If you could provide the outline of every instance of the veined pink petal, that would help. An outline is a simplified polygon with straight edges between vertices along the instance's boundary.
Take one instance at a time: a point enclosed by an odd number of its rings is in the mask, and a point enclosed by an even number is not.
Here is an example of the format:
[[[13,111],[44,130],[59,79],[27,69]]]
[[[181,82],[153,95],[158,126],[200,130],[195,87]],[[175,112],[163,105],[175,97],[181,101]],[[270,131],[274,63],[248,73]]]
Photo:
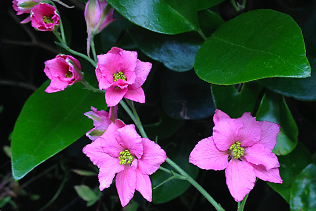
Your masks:
[[[145,81],[146,80],[149,73],[152,67],[152,64],[149,62],[143,62],[137,59],[136,64],[135,72],[136,76],[135,83],[129,87],[132,89],[136,89],[142,86]]]
[[[265,148],[264,145],[260,144],[256,144],[252,146],[245,148],[245,153],[243,157],[249,162],[256,165],[261,165],[265,166],[266,170],[270,170],[270,169],[280,167],[277,156],[269,149]]]
[[[127,92],[128,90],[127,88],[123,89],[112,87],[110,87],[106,90],[105,97],[106,102],[109,107],[116,106],[122,99]]]
[[[68,85],[68,83],[64,81],[56,80],[51,80],[50,84],[45,90],[45,92],[50,93],[52,93],[64,90]]]
[[[123,207],[127,205],[132,198],[134,194],[136,187],[136,171],[131,168],[127,166],[125,166],[125,169],[117,174],[116,179],[116,186],[117,190],[121,203],[121,204]]]
[[[116,173],[118,173],[124,170],[124,166],[120,164],[118,159],[110,157],[110,156],[107,155],[103,157],[106,159],[106,163],[105,161],[99,168],[99,172],[98,177],[100,185],[99,187],[100,191],[101,191],[106,188],[108,188],[111,184]]]
[[[260,122],[258,122],[261,127],[261,136],[260,141],[259,143],[264,145],[265,147],[266,148],[272,151],[276,144],[277,138],[278,135],[280,131],[280,127],[278,124],[270,122],[264,121]]]
[[[99,140],[98,139],[93,142],[85,146],[82,151],[83,151],[84,154],[86,154],[86,156],[90,158],[94,165],[98,166],[100,169],[100,167],[103,163],[107,161],[108,155],[107,156],[100,144],[100,142],[102,140]]]
[[[132,125],[127,125],[117,130],[120,137],[118,140],[117,138],[117,140],[124,149],[128,149],[132,155],[136,156],[137,158],[141,158],[141,157],[143,154],[143,148],[142,139],[138,133],[136,132],[135,125],[130,124]]]
[[[143,90],[140,86],[140,88],[134,90],[130,89],[127,92],[124,97],[133,101],[141,103],[145,103],[145,95]]]
[[[273,168],[267,171],[265,167],[262,165],[252,165],[254,169],[255,176],[262,180],[271,182],[276,183],[282,183],[283,181],[280,176],[279,169],[277,168]]]
[[[260,124],[256,121],[255,117],[252,117],[249,111],[248,113],[244,113],[240,118],[237,118],[243,122],[243,127],[239,130],[238,135],[238,137],[240,141],[242,147],[246,147],[251,146],[259,142],[261,135],[261,129]]]
[[[143,197],[148,201],[151,202],[152,200],[152,184],[149,176],[145,174],[143,174],[138,170],[136,170],[136,190],[140,192]]]
[[[120,154],[120,152],[125,150],[125,148],[119,144],[118,139],[119,139],[119,135],[117,131],[118,129],[118,128],[115,124],[111,124],[103,134],[103,135],[99,137],[96,141],[99,139],[101,140],[100,144],[102,147],[105,153],[110,155],[110,156],[115,158],[119,160],[118,158]]]
[[[245,196],[253,189],[255,182],[256,178],[252,165],[244,161],[240,161],[237,159],[232,159],[229,163],[225,171],[226,181],[229,190],[236,202],[238,202],[242,201]]]
[[[215,124],[222,119],[229,118],[230,118],[226,113],[218,109],[217,110],[216,108],[215,113],[213,117],[213,120],[214,124]]]
[[[138,167],[139,171],[143,174],[151,175],[152,174],[159,169],[160,165],[165,161],[167,157],[165,152],[159,145],[152,141],[147,138],[142,138],[143,152],[142,158],[138,160]]]
[[[222,170],[226,168],[228,164],[228,157],[229,155],[224,151],[222,151],[218,150],[214,143],[212,135],[211,137],[206,138],[199,141],[190,154],[189,158],[189,162],[197,166],[202,169],[211,170],[209,169],[218,170]]]
[[[222,119],[216,123],[213,129],[213,139],[216,147],[221,151],[225,151],[229,149],[231,145],[236,143],[238,141],[242,141],[240,140],[239,140],[237,135],[239,130],[243,127],[243,124],[241,120],[237,119],[236,119],[224,118],[226,119]]]
[[[136,65],[137,56],[137,52],[135,51],[128,51],[115,47],[114,47],[107,53],[110,53],[114,52],[122,57],[121,59],[124,63],[124,68],[126,71],[125,75],[126,74],[128,74],[130,72],[134,72]]]

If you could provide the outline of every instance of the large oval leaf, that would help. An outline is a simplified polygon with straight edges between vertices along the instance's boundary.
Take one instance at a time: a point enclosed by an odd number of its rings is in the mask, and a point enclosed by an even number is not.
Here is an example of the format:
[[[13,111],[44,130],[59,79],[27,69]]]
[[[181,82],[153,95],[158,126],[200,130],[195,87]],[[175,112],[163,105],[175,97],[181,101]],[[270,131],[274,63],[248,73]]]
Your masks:
[[[291,190],[291,195],[290,206],[292,211],[311,210],[316,210],[316,165],[314,164],[310,164],[304,169],[302,171],[298,176],[294,183],[293,184]]]
[[[99,93],[94,93],[84,88],[82,84],[75,84],[61,92],[48,94],[44,92],[50,81],[48,80],[27,100],[15,125],[12,135],[12,140],[11,144],[12,150],[12,169],[13,177],[18,180],[25,176],[29,172],[38,165],[65,148],[82,136],[93,127],[91,120],[84,116],[84,112],[90,111],[92,106],[102,109],[106,108],[103,94]]]
[[[298,140],[298,129],[293,117],[285,101],[283,96],[272,92],[268,90],[263,97],[256,116],[258,120],[262,121],[266,121],[273,122],[279,124],[281,128],[279,134],[277,138],[277,143],[273,150],[274,153],[278,155],[285,155],[289,153],[294,149],[297,144]]]
[[[142,0],[133,1],[127,0],[107,0],[107,2],[113,6],[119,13],[137,25],[138,25],[155,32],[167,34],[176,34],[189,31],[199,30],[199,25],[198,21],[197,12],[200,8],[198,2],[189,0]]]
[[[216,84],[229,85],[270,77],[291,77],[302,78],[310,76],[311,69],[306,56],[304,41],[300,28],[290,16],[276,11],[267,10],[256,10],[245,13],[231,20],[224,24],[216,31],[212,35],[201,47],[197,55],[194,67],[198,76],[205,81]]]

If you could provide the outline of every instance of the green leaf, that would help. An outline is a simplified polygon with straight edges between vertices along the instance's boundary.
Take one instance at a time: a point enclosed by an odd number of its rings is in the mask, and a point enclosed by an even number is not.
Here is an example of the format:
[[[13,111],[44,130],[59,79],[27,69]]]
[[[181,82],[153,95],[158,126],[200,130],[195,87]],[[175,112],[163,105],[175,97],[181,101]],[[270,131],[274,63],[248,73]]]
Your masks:
[[[289,109],[285,101],[283,96],[272,92],[268,90],[263,97],[256,116],[258,120],[263,121],[267,121],[276,123],[280,125],[280,132],[277,138],[277,143],[273,150],[274,153],[278,155],[285,155],[289,153],[294,149],[297,144],[298,140],[298,130],[297,126]]]
[[[279,169],[281,178],[282,178],[283,182],[282,184],[272,183],[268,182],[269,186],[271,187],[277,192],[289,203],[290,203],[290,192],[293,184],[297,177],[300,173],[306,166],[312,162],[312,157],[310,153],[306,147],[303,144],[299,143],[298,144],[294,150],[289,154],[285,156],[279,156],[278,158],[280,165]]]
[[[197,2],[198,6],[198,10],[201,10],[209,8],[219,4],[220,3],[226,0],[194,0]]]
[[[212,33],[216,31],[221,25],[225,23],[221,16],[214,12],[210,10],[203,10],[198,12],[198,15],[201,29],[205,36],[208,37],[212,35]]]
[[[117,11],[126,18],[135,24],[155,32],[167,34],[176,34],[189,31],[199,30],[199,26],[197,14],[199,7],[197,2],[189,0],[142,0],[135,1],[125,0],[107,0],[108,3],[112,5],[115,9]]]
[[[186,33],[177,35],[168,35],[158,34],[147,30],[140,27],[135,26],[129,28],[129,33],[131,37],[141,51],[149,57],[153,59],[161,62],[168,68],[175,71],[180,72],[186,71],[192,69],[194,65],[195,58],[198,51],[203,42],[202,38],[195,36],[199,34]]]
[[[314,164],[310,164],[304,169],[302,171],[297,177],[297,178],[293,184],[291,190],[291,195],[290,206],[292,211],[311,210],[316,210],[316,165]]]
[[[87,201],[87,206],[91,206],[92,205],[98,200],[99,200],[100,196],[101,196],[101,192],[98,190],[97,189],[98,194],[96,194],[94,190],[93,192],[88,186],[84,185],[83,185],[74,186],[74,187],[77,193],[83,200]]]
[[[250,112],[253,114],[256,103],[259,95],[262,90],[262,88],[258,83],[254,82],[250,82],[242,85],[240,92],[232,85],[228,86],[218,85],[211,84],[212,94],[214,102],[216,108],[221,110],[228,114],[232,118],[237,118],[241,117],[244,112]]]
[[[217,30],[212,35],[201,47],[197,55],[194,67],[198,76],[207,82],[222,85],[228,85],[246,82],[269,77],[289,77],[302,78],[310,76],[311,70],[306,54],[303,37],[300,28],[289,15],[275,11],[266,9],[247,12],[225,23]]]
[[[79,169],[72,169],[73,172],[79,175],[84,176],[96,176],[97,174],[97,173],[90,171],[83,170]]]
[[[44,92],[50,81],[48,80],[27,100],[16,123],[13,131],[11,144],[12,150],[12,169],[13,177],[18,180],[25,176],[29,172],[38,165],[65,148],[82,136],[93,127],[91,120],[84,116],[84,112],[90,111],[92,106],[99,108],[106,108],[103,94],[99,93],[94,93],[84,88],[82,84],[77,83],[67,88],[61,92],[48,94]]]

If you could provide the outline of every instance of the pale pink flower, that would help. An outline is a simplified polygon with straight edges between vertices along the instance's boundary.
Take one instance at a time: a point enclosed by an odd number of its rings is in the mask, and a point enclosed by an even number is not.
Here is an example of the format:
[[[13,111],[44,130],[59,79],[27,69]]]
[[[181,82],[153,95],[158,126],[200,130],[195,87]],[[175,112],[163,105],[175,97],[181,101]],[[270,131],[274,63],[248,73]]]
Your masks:
[[[202,169],[225,170],[226,183],[231,194],[237,202],[241,201],[253,188],[257,177],[262,180],[277,183],[282,183],[278,168],[280,166],[277,157],[272,151],[276,143],[276,139],[280,129],[279,125],[271,122],[261,121],[263,122],[256,121],[255,117],[252,117],[250,113],[244,113],[239,119],[232,119],[225,113],[216,109],[213,119],[215,125],[213,129],[213,136],[200,140],[190,154],[189,158],[189,162],[197,166]]]
[[[114,124],[110,124],[106,131],[100,137],[90,144],[86,145],[82,150],[99,169],[99,174],[98,176],[100,184],[99,189],[101,191],[110,186],[116,174],[117,174],[115,181],[118,194],[123,207],[127,205],[134,195],[135,190],[139,191],[146,200],[150,202],[152,201],[152,186],[149,175],[154,173],[166,159],[166,154],[160,146],[154,142],[146,138],[141,138],[137,133],[134,125],[127,125],[120,128]]]
[[[73,83],[81,81],[81,78],[83,74],[80,69],[81,69],[81,66],[78,60],[73,57],[69,55],[57,55],[54,59],[48,60],[45,63],[45,67],[44,71],[47,76],[51,81],[50,85],[49,85],[45,91],[45,92],[49,93],[56,92],[64,90],[67,86],[72,85]]]
[[[109,112],[107,112],[103,110],[99,111],[95,108],[91,106],[91,111],[85,113],[83,114],[93,120],[93,124],[95,127],[86,133],[86,136],[92,140],[93,141],[94,141],[103,134],[110,124],[114,123],[115,124],[119,125],[119,127],[123,127],[125,125],[121,120],[117,119],[117,112],[118,108],[117,106],[109,108]]]
[[[32,8],[42,0],[14,0],[12,1],[14,10],[17,11],[17,15],[20,15],[25,13],[29,14],[30,13]],[[26,23],[30,21],[31,21],[31,19],[29,15],[27,18],[20,22],[22,23]]]
[[[103,90],[102,89],[106,90],[105,97],[106,102],[109,107],[117,105],[122,99],[124,97],[131,100],[136,102],[145,103],[145,95],[143,90],[141,87],[145,81],[149,73],[152,66],[151,62],[143,62],[137,59],[137,51],[128,51],[115,47],[113,47],[108,53],[101,55],[97,56],[98,60],[97,67],[95,71],[97,79],[99,82],[99,89]]]
[[[45,3],[39,3],[33,7],[30,14],[32,27],[33,27],[41,31],[53,31],[58,28],[58,27],[60,23],[60,18],[55,7],[49,4]]]

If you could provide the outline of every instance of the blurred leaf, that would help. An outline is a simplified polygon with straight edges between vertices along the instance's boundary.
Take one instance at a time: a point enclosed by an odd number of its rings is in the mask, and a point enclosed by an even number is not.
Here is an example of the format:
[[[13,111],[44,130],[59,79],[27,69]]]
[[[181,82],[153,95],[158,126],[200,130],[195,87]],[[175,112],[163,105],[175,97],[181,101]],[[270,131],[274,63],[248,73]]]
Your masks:
[[[291,197],[290,204],[291,210],[295,211],[308,210],[316,210],[316,165],[314,164],[310,164],[305,168],[303,169],[294,182],[291,189]]]
[[[289,153],[294,149],[297,144],[298,140],[298,130],[297,126],[289,109],[285,101],[283,96],[272,92],[267,90],[265,94],[262,99],[261,103],[257,112],[256,116],[258,121],[266,121],[273,122],[279,124],[281,128],[279,134],[277,138],[277,143],[273,150],[274,153],[278,155],[285,155]]]
[[[181,72],[182,73],[166,70],[162,73],[161,86],[162,105],[164,110],[169,116],[173,118],[186,119],[199,119],[208,117],[214,114],[215,109],[211,94],[210,85],[205,82],[200,80],[193,71]]]
[[[131,200],[125,208],[124,206],[124,210],[127,211],[137,211],[139,206],[140,205],[136,202],[132,200]]]
[[[147,30],[137,26],[129,27],[129,33],[131,37],[138,47],[144,53],[149,57],[153,59],[161,62],[168,68],[172,70],[180,72],[189,70],[193,68],[196,55],[203,41],[202,38],[195,36],[199,34],[186,33],[177,35],[168,35],[158,34]]]
[[[255,82],[250,82],[242,85],[240,92],[236,89],[234,85],[225,86],[223,85],[211,85],[214,102],[216,108],[221,110],[228,114],[232,118],[237,118],[241,117],[244,112],[250,112],[253,114],[256,103],[259,95],[262,90],[262,86]]]
[[[198,10],[206,9],[214,6],[217,5],[222,2],[226,0],[196,0],[198,6]]]
[[[290,203],[290,194],[292,186],[297,177],[300,173],[306,166],[312,162],[312,158],[310,153],[306,147],[303,144],[299,143],[298,144],[294,150],[290,153],[284,156],[278,156],[278,158],[280,165],[279,169],[281,178],[282,178],[283,182],[282,184],[272,183],[268,182],[269,186],[271,187],[277,192],[289,203]]]
[[[0,201],[0,208],[4,207],[11,199],[11,196],[6,196],[8,197],[1,198]]]
[[[289,97],[292,97],[296,99],[301,100],[315,101],[316,99],[316,70],[315,72],[316,66],[316,58],[311,58],[310,61],[312,69],[312,72],[311,77],[307,78],[297,79],[299,78],[278,78],[264,79],[259,81],[264,85],[264,86],[273,91]]]
[[[8,157],[11,157],[12,153],[11,152],[11,147],[9,146],[3,146],[3,150]]]
[[[184,180],[174,179],[170,180],[167,182],[161,185],[160,184],[172,177],[173,175],[165,172],[161,170],[157,170],[151,177],[152,184],[153,190],[153,203],[158,204],[167,202],[181,195],[190,187],[190,183]],[[186,139],[179,144],[177,144],[172,147],[169,147],[169,150],[167,152],[168,156],[184,170],[194,179],[198,176],[198,168],[188,162],[189,153],[193,147],[189,146],[193,144],[187,143]],[[162,166],[165,168],[172,170],[173,168],[167,163],[163,163]],[[176,173],[178,172],[174,169],[173,171]],[[157,187],[159,185],[161,186]]]
[[[207,37],[211,36],[211,34],[217,30],[221,25],[225,23],[221,16],[214,12],[210,10],[203,10],[198,12],[198,15],[201,29],[205,36]]]
[[[77,193],[83,200],[87,201],[87,206],[91,206],[92,205],[97,201],[98,201],[101,195],[101,192],[97,190],[97,192],[100,192],[100,194],[96,194],[94,190],[93,192],[88,186],[84,185],[83,185],[74,186],[74,187]]]
[[[72,169],[73,172],[79,175],[84,176],[96,176],[97,174],[97,173],[89,171],[77,169]]]
[[[211,83],[222,85],[228,85],[246,82],[259,79],[271,77],[293,77],[302,78],[310,76],[311,69],[307,60],[303,37],[300,28],[290,16],[276,11],[264,9],[247,12],[232,19],[224,24],[217,30],[212,35],[201,47],[197,55],[194,67],[197,74],[201,79]]]
[[[197,12],[200,8],[199,7],[199,2],[203,0],[196,1],[186,0],[177,1],[179,0],[140,0],[136,1],[124,0],[107,0],[108,3],[112,5],[115,9],[117,11],[126,18],[135,24],[155,32],[167,34],[176,34],[189,31],[199,30],[199,25],[198,21]]]
[[[44,92],[50,81],[48,80],[27,100],[16,123],[13,131],[11,144],[12,150],[12,169],[13,177],[18,180],[25,176],[29,172],[38,165],[65,148],[82,136],[93,127],[91,120],[84,116],[83,114],[91,109],[90,107],[93,106],[99,109],[106,108],[103,94],[99,93],[94,93],[84,88],[82,84],[77,83],[67,88],[61,92],[48,94]]]

